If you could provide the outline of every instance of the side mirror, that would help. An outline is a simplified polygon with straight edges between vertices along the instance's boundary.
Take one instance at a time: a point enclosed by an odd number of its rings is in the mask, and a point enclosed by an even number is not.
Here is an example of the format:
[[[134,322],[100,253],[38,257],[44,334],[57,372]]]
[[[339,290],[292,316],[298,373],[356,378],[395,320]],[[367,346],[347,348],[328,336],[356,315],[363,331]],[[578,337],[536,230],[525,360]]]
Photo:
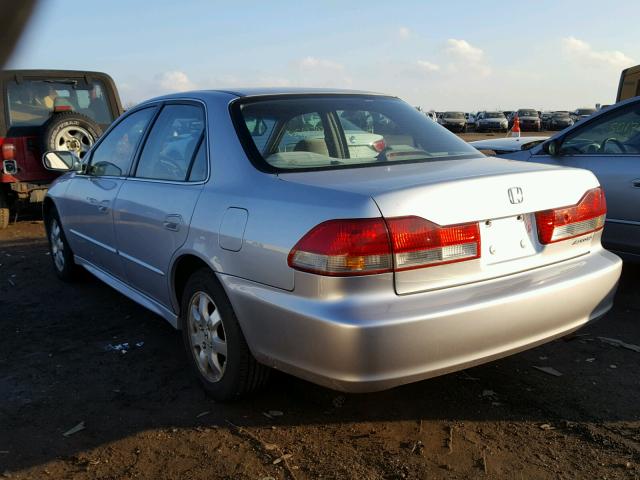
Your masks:
[[[558,140],[552,140],[543,144],[543,152],[551,156],[558,156],[560,151],[560,144],[562,143]]]
[[[43,165],[48,170],[61,172],[65,172],[74,170],[79,171],[81,167],[81,161],[73,151],[48,151],[43,156]]]

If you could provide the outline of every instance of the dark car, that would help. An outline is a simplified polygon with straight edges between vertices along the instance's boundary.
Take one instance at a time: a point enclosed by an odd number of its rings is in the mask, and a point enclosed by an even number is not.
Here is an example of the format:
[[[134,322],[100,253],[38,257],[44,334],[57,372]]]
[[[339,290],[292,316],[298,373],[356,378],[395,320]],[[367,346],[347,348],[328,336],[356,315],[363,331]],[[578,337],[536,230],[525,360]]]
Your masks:
[[[489,112],[485,111],[479,113],[476,122],[476,132],[482,132],[497,131],[504,132],[508,132],[508,122],[504,115],[501,111],[495,111]]]
[[[578,108],[573,112],[572,117],[573,117],[574,123],[576,123],[589,117],[594,114],[597,110],[594,108]]]
[[[44,169],[41,160],[43,152],[50,150],[71,150],[81,158],[102,133],[123,111],[117,90],[111,77],[104,73],[83,71],[45,70],[7,70],[0,73],[0,82],[2,90],[0,97],[0,144],[2,148],[2,161],[0,175],[0,229],[7,227],[11,210],[21,202],[41,202],[51,181],[57,177],[55,173]]]
[[[440,120],[440,124],[451,131],[459,133],[466,131],[467,121],[464,112],[456,112],[451,111],[447,112],[444,112]]]
[[[548,130],[561,130],[568,127],[573,125],[574,122],[569,112],[554,112],[551,117],[548,123]]]
[[[510,129],[513,125],[516,114],[519,120],[520,128],[523,131],[541,131],[541,120],[538,114],[538,111],[534,109],[520,109],[510,118],[509,125]]]

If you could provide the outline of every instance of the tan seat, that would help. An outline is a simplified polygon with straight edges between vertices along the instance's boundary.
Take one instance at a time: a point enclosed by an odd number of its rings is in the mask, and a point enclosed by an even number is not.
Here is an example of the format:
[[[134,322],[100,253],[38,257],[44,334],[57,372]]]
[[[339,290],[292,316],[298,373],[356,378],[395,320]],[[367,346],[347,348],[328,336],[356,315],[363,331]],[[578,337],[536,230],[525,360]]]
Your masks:
[[[298,142],[295,147],[293,151],[303,151],[315,153],[327,156],[330,156],[328,150],[325,140],[321,138],[316,138],[312,139],[305,139]]]

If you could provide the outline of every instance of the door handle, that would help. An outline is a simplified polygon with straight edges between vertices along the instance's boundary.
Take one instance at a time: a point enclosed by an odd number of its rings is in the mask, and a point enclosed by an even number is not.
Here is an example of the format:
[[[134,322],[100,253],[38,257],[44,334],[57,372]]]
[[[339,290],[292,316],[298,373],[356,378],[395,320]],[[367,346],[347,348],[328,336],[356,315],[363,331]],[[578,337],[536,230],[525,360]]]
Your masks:
[[[107,213],[109,210],[109,203],[111,203],[107,200],[104,200],[101,202],[96,199],[92,197],[87,197],[88,202],[92,205],[97,207],[98,211],[102,213]]]
[[[171,214],[166,216],[163,225],[165,229],[176,232],[180,230],[180,227],[183,222],[181,215],[177,214]]]
[[[640,178],[632,180],[632,186],[636,188],[640,188]]]

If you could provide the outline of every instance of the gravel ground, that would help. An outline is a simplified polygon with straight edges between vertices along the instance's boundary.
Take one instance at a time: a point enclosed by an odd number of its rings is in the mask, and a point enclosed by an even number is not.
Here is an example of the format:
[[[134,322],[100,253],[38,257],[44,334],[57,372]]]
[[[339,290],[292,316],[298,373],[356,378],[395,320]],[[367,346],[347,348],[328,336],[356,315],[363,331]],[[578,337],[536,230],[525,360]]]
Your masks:
[[[626,265],[614,309],[603,319],[566,339],[472,369],[375,394],[345,395],[279,373],[264,392],[232,404],[218,404],[207,398],[188,369],[179,335],[168,324],[88,275],[72,286],[58,281],[52,270],[41,221],[25,219],[0,232],[0,474],[11,478],[56,479],[209,479],[424,478],[595,479],[638,478],[640,474],[640,352],[601,341],[602,336],[640,346],[639,266]],[[551,366],[563,374],[557,378],[533,367]],[[63,435],[78,424],[85,428],[69,435]],[[112,347],[129,343],[126,354]]]

